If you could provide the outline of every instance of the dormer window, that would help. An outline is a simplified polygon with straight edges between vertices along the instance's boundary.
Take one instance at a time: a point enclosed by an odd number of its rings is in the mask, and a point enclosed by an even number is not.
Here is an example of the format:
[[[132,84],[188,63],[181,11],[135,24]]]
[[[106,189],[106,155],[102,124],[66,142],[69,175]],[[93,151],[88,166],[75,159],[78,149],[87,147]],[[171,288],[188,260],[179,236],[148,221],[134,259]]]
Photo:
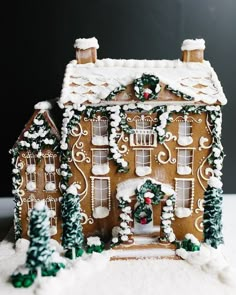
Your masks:
[[[182,146],[187,146],[191,144],[192,144],[193,140],[192,135],[192,124],[186,120],[179,122],[178,137],[178,144]]]
[[[101,146],[106,145],[108,145],[108,122],[107,118],[105,118],[98,116],[97,119],[92,121],[92,144],[95,145]]]
[[[31,154],[28,154],[26,158],[26,189],[31,192],[36,191],[36,162],[35,155]]]

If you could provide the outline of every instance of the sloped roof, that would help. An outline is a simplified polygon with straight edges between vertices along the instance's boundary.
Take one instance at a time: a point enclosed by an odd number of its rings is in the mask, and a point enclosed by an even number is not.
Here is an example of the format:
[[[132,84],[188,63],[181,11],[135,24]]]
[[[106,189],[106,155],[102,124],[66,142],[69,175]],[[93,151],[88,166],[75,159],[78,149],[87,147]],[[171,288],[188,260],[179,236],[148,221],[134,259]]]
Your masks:
[[[71,61],[66,68],[61,96],[59,100],[59,104],[62,108],[64,104],[69,103],[77,104],[90,103],[95,104],[102,103],[109,94],[116,88],[122,85],[126,86],[133,83],[134,80],[141,77],[143,73],[148,74],[152,74],[158,77],[161,83],[167,85],[174,90],[180,92],[193,98],[193,102],[201,102],[207,104],[226,104],[227,100],[225,96],[220,82],[214,70],[207,60],[202,63],[194,62],[183,62],[179,60],[127,60],[104,59],[97,60],[95,64],[91,63],[85,64],[77,64],[76,60]]]

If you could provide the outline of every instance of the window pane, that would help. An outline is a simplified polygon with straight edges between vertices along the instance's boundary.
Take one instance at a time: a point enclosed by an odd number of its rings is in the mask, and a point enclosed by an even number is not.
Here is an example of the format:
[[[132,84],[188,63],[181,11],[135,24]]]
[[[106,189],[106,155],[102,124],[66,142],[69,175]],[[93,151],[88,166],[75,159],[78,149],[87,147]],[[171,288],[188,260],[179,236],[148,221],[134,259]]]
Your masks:
[[[107,120],[102,120],[104,121],[94,121],[92,122],[93,126],[93,136],[107,136],[107,132],[108,126]]]
[[[106,150],[93,150],[93,165],[97,165],[106,164],[108,161],[108,157],[107,159],[108,153],[108,151]]]
[[[178,180],[176,185],[177,185],[176,189],[177,193],[177,197],[176,204],[177,207],[190,208],[190,204],[192,195],[192,181],[184,180]]]
[[[186,149],[179,149],[178,152],[178,165],[181,166],[190,166],[192,162],[192,150]]]
[[[137,150],[136,153],[136,167],[141,167],[148,166],[149,168],[150,164],[150,150]]]
[[[102,207],[108,207],[108,197],[109,199],[108,192],[108,180],[106,179],[95,179],[94,182],[94,206],[97,207],[101,206]]]
[[[151,127],[151,122],[149,121],[136,121],[136,129],[150,129]]]
[[[186,121],[187,122],[183,121],[185,122],[179,122],[179,132],[178,130],[179,136],[191,136],[191,123]]]

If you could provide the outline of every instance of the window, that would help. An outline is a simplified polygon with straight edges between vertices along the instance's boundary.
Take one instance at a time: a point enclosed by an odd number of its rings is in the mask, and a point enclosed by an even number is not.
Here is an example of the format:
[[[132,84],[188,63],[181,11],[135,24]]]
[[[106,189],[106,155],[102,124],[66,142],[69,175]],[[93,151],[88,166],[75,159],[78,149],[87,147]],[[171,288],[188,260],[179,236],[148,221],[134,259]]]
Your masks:
[[[178,139],[178,144],[182,146],[186,146],[189,145],[193,142],[192,133],[192,126],[190,122],[186,121],[181,121],[179,122]]]
[[[136,149],[136,174],[139,176],[143,176],[147,175],[151,173],[151,149]]]
[[[35,155],[29,153],[26,157],[26,189],[29,191],[35,191],[36,189],[36,164]]]
[[[178,174],[181,175],[188,175],[192,173],[193,171],[193,155],[194,149],[192,148],[185,148],[187,149],[181,148],[177,148],[178,154],[177,171]]]
[[[110,172],[108,161],[108,149],[92,149],[93,158],[92,156],[93,162],[92,161],[93,166],[92,169],[92,173],[95,175],[104,175]]]
[[[108,123],[107,119],[101,119],[99,116],[97,121],[92,121],[92,144],[95,145],[108,145]]]
[[[157,141],[156,132],[155,133],[152,129],[152,121],[138,120],[136,122],[136,129],[134,129],[134,133],[130,135],[130,145],[133,146],[155,146],[157,145]]]
[[[176,179],[176,191],[177,195],[176,200],[176,206],[175,213],[177,217],[181,218],[190,216],[192,212],[193,201],[194,193],[194,179]]]
[[[55,168],[55,155],[49,153],[44,155],[45,167],[45,190],[48,191],[55,191],[56,189],[56,185]]]
[[[111,205],[110,194],[110,178],[104,177],[96,177],[98,178],[91,177],[92,191],[92,205],[93,217],[99,219],[106,218],[109,214],[110,209]]]

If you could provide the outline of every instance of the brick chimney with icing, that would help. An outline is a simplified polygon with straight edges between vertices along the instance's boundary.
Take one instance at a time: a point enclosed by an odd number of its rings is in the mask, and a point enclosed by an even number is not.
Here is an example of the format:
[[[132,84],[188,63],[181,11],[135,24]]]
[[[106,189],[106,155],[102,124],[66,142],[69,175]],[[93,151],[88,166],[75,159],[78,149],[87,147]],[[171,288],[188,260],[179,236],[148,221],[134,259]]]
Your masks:
[[[76,39],[74,44],[74,48],[76,48],[76,56],[77,62],[78,64],[95,63],[97,59],[97,50],[99,47],[98,40],[94,37],[92,38],[84,38]]]
[[[204,39],[187,39],[183,41],[181,49],[182,51],[182,61],[185,62],[202,62],[204,61],[204,57],[205,43]]]

